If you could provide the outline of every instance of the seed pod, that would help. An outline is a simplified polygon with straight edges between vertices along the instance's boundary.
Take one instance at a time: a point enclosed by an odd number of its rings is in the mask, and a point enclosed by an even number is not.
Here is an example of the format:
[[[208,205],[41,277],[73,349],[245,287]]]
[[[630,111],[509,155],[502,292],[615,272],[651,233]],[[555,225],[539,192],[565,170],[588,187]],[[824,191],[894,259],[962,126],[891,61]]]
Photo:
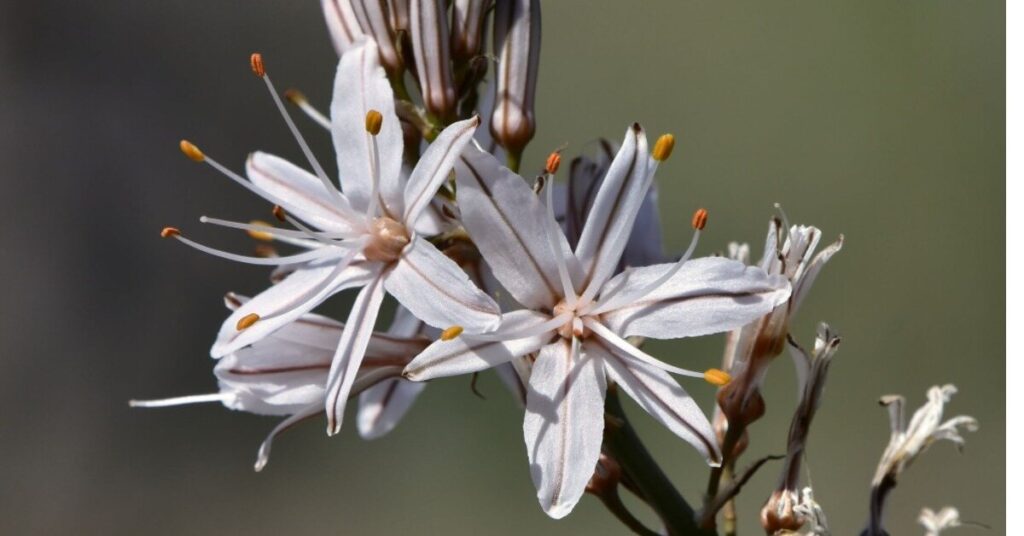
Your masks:
[[[410,0],[410,19],[412,46],[419,83],[425,106],[430,113],[440,118],[450,117],[456,103],[455,88],[451,68],[446,8],[444,0]]]
[[[512,153],[520,153],[533,136],[536,128],[534,113],[535,92],[537,83],[541,37],[540,0],[497,0],[494,27],[494,52],[498,58],[495,100],[490,127],[492,135],[496,141]]]

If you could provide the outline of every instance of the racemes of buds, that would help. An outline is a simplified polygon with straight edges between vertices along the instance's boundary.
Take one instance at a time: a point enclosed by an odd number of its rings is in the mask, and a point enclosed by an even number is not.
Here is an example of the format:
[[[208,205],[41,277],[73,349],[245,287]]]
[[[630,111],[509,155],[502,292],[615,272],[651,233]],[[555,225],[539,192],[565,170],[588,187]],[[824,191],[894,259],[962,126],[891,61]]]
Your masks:
[[[540,0],[497,0],[494,19],[494,37],[493,50],[497,60],[494,108],[491,116],[490,129],[493,138],[516,159],[534,135],[536,127],[534,107],[540,55],[541,35],[541,21]]]
[[[933,443],[940,440],[948,440],[961,450],[966,440],[960,435],[960,428],[973,432],[979,427],[975,418],[962,415],[943,421],[944,407],[958,390],[953,384],[930,387],[927,395],[928,401],[915,412],[908,424],[904,411],[905,399],[899,395],[888,395],[880,398],[880,404],[888,408],[889,412],[891,432],[890,440],[880,460],[872,482],[869,523],[863,534],[873,536],[886,534],[882,527],[883,507],[888,494],[896,485],[899,477],[910,464]]]
[[[788,438],[787,454],[777,488],[761,511],[761,524],[768,534],[774,534],[781,530],[797,531],[808,521],[795,509],[801,500],[798,485],[801,465],[812,420],[819,406],[831,361],[839,347],[840,337],[824,322],[819,326],[813,353],[809,353],[791,339],[788,345],[797,370],[799,403],[791,421]]]
[[[452,74],[446,4],[443,0],[410,0],[410,32],[417,77],[426,109],[437,118],[445,119],[451,116],[454,111],[456,103],[456,88]]]

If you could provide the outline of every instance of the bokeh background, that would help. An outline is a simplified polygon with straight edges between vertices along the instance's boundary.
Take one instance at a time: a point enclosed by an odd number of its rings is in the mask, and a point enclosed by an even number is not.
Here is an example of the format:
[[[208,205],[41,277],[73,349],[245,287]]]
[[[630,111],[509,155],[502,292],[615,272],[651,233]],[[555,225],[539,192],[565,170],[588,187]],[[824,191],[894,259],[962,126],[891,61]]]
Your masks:
[[[299,160],[300,154],[247,61],[249,52],[261,50],[280,89],[296,86],[325,108],[336,60],[316,1],[5,2],[0,5],[0,248],[0,349],[0,533],[151,534],[323,534],[618,534],[624,531],[595,500],[586,497],[567,520],[551,522],[536,505],[521,438],[521,413],[491,375],[481,380],[486,402],[472,396],[466,377],[435,382],[394,434],[373,442],[359,441],[352,426],[328,441],[321,424],[309,423],[278,439],[270,466],[260,475],[251,471],[257,445],[277,420],[231,412],[216,404],[163,410],[129,410],[127,399],[209,392],[215,388],[207,351],[224,313],[220,298],[226,290],[254,293],[265,284],[265,271],[202,255],[156,237],[163,225],[179,225],[203,241],[237,250],[250,247],[243,236],[199,225],[201,213],[243,220],[265,216],[267,207],[235,185],[180,156],[176,144],[184,136],[239,170],[247,153],[259,147]],[[827,320],[845,336],[808,448],[810,478],[837,534],[854,534],[866,519],[868,483],[888,436],[887,416],[875,403],[885,393],[904,393],[915,407],[930,385],[953,382],[961,389],[949,411],[974,415],[982,422],[962,455],[940,443],[910,469],[893,495],[887,522],[893,534],[920,534],[915,519],[922,506],[956,505],[965,517],[1004,532],[1005,443],[1004,334],[1004,4],[991,1],[592,2],[563,0],[545,3],[538,132],[523,167],[538,168],[549,150],[566,142],[572,155],[598,136],[620,137],[631,121],[679,136],[676,155],[658,172],[667,249],[685,245],[691,211],[703,205],[712,216],[699,251],[711,255],[731,240],[750,241],[757,256],[776,200],[792,220],[821,227],[827,241],[844,232],[847,246],[824,271],[792,331],[809,344],[817,321]],[[792,365],[785,356],[771,370],[767,385],[768,416],[753,429],[750,456],[781,452],[795,395]],[[631,405],[635,424],[686,496],[696,502],[707,475],[693,451]],[[698,370],[719,363],[721,336],[651,346],[654,354]],[[758,534],[756,514],[776,479],[779,465],[769,465],[750,483],[740,502],[742,534]],[[299,120],[323,160],[333,162],[327,135]],[[710,412],[713,389],[697,381],[684,383]],[[326,307],[338,315],[346,309],[344,297]]]

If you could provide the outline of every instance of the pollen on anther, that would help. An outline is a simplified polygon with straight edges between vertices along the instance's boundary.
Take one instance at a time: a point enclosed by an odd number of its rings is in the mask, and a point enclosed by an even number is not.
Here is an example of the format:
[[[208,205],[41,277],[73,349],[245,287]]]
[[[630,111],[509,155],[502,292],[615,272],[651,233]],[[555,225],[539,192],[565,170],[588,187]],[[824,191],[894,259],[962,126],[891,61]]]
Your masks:
[[[283,95],[285,99],[292,103],[297,105],[306,102],[307,100],[304,94],[298,90],[294,89],[286,89]]]
[[[242,331],[250,327],[256,323],[260,318],[259,314],[251,313],[246,315],[239,319],[236,325],[236,329],[239,331]]]
[[[692,227],[697,230],[703,230],[706,225],[708,217],[708,213],[705,209],[701,208],[696,211],[693,216],[691,223]]]
[[[723,386],[727,384],[731,381],[731,376],[726,372],[719,369],[712,368],[705,371],[704,378],[707,382],[717,386]]]
[[[187,157],[196,162],[202,162],[206,159],[204,153],[196,146],[190,142],[184,139],[180,141],[179,148]]]
[[[274,238],[272,234],[268,232],[250,229],[246,231],[250,237],[257,240],[266,241],[272,241]],[[273,226],[266,222],[259,220],[254,220],[249,223],[254,226],[272,228]]]
[[[560,166],[561,160],[561,156],[558,151],[554,151],[548,156],[545,167],[545,171],[549,174],[553,175],[556,174]]]
[[[652,157],[657,161],[661,162],[666,160],[670,157],[675,145],[675,137],[671,134],[664,134],[658,138],[652,151]]]
[[[379,133],[382,127],[383,117],[380,111],[370,109],[365,116],[365,128],[368,133],[375,136]]]
[[[272,213],[276,219],[282,222],[286,222],[286,214],[283,208],[279,205],[275,205],[272,210]]]
[[[463,327],[456,325],[448,328],[443,331],[440,336],[440,340],[445,341],[449,341],[461,335],[463,331]]]
[[[181,234],[179,229],[174,227],[166,227],[161,230],[160,234],[161,238],[169,238],[178,236]]]
[[[254,74],[259,77],[264,77],[266,73],[264,65],[261,54],[257,53],[253,53],[250,58],[250,66]]]

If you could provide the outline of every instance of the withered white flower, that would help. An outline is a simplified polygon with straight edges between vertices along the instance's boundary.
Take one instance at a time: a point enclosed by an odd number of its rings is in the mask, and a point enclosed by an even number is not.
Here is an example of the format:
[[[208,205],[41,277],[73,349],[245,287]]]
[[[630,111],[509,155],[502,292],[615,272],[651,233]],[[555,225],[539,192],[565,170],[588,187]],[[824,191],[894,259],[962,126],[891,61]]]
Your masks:
[[[184,238],[177,229],[167,228],[163,234],[211,253],[234,260],[265,265],[287,265],[293,270],[278,283],[241,306],[226,320],[210,353],[217,359],[257,341],[295,320],[344,288],[362,287],[352,308],[332,362],[326,401],[329,435],[339,432],[348,394],[361,363],[385,290],[426,324],[441,328],[456,324],[472,334],[497,328],[501,316],[497,304],[477,288],[459,266],[416,232],[436,191],[446,181],[456,158],[478,127],[478,117],[454,123],[440,133],[407,177],[401,172],[403,142],[392,91],[378,59],[377,46],[370,40],[362,40],[343,54],[337,72],[331,109],[331,127],[343,192],[336,189],[294,126],[263,69],[261,58],[254,54],[253,70],[265,80],[278,106],[317,175],[312,174],[280,158],[258,151],[247,162],[248,181],[202,154],[195,146],[182,141],[182,149],[192,158],[206,162],[269,201],[283,207],[284,217],[299,230],[284,230],[209,219],[205,221],[265,234],[307,249],[304,253],[275,258],[252,258],[218,251]]]
[[[939,536],[941,532],[951,528],[955,528],[961,526],[958,509],[948,506],[936,512],[926,507],[921,510],[918,521],[926,530],[926,536]]]
[[[976,431],[979,426],[975,418],[968,416],[957,416],[942,422],[944,407],[958,390],[954,385],[949,384],[942,386],[932,386],[927,393],[928,401],[914,413],[908,424],[904,412],[905,399],[899,395],[888,395],[881,398],[880,403],[888,408],[890,417],[891,435],[889,443],[881,458],[872,482],[873,486],[879,486],[886,477],[895,480],[914,460],[920,454],[936,441],[947,440],[953,443],[960,450],[966,441],[960,434],[961,427],[968,431]]]
[[[723,332],[765,314],[790,296],[787,279],[722,258],[689,259],[707,215],[699,211],[691,248],[679,262],[632,269],[613,277],[658,162],[648,154],[646,135],[638,124],[631,127],[601,186],[574,252],[554,219],[549,188],[547,210],[523,179],[498,163],[495,158],[470,144],[456,165],[456,176],[462,221],[499,282],[523,308],[504,314],[501,327],[495,332],[434,342],[405,369],[406,378],[421,380],[479,371],[537,352],[529,379],[524,435],[533,478],[541,506],[551,517],[562,518],[574,508],[592,475],[600,453],[604,423],[604,397],[609,377],[655,418],[695,447],[709,463],[718,463],[720,453],[706,416],[668,372],[721,381],[721,370],[708,375],[667,365],[628,343],[626,337],[678,338]],[[654,151],[663,158],[668,156],[663,147]]]
[[[235,350],[218,361],[214,369],[219,385],[218,393],[144,401],[130,401],[133,407],[163,407],[204,402],[220,402],[228,408],[263,415],[280,415],[288,417],[272,430],[259,449],[255,469],[260,472],[268,461],[273,440],[276,436],[299,422],[323,413],[328,375],[335,350],[345,328],[342,324],[324,316],[307,313],[249,346]],[[370,336],[365,356],[351,392],[361,394],[358,427],[361,435],[368,439],[378,437],[393,429],[425,385],[401,379],[400,374],[405,365],[431,341],[420,334],[420,322],[400,308],[387,333],[374,333]],[[225,298],[226,306],[235,311],[250,299],[230,292]]]

